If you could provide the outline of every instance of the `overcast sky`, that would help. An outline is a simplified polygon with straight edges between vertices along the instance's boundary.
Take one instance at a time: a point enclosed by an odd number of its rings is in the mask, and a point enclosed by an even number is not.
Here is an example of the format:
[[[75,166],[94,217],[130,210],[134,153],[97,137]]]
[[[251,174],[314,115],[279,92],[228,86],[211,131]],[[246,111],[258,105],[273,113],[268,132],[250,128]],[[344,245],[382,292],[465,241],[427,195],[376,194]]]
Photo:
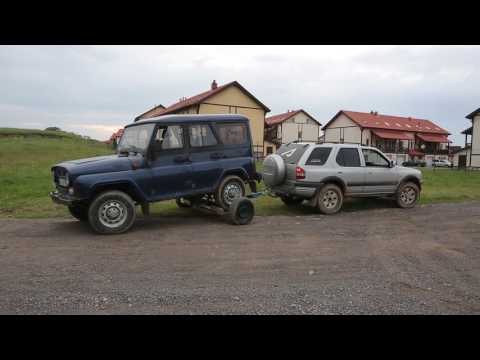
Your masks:
[[[465,116],[480,106],[480,46],[0,46],[0,127],[39,128],[54,126],[105,141],[117,129],[133,121],[134,117],[157,104],[170,105],[182,97],[188,97],[207,90],[214,78],[220,84],[237,80],[272,110],[269,116],[291,109],[303,108],[323,124],[332,118],[339,109],[368,112],[374,110],[384,114],[430,119],[450,131],[455,144],[462,145],[465,139],[459,132],[471,125]]]

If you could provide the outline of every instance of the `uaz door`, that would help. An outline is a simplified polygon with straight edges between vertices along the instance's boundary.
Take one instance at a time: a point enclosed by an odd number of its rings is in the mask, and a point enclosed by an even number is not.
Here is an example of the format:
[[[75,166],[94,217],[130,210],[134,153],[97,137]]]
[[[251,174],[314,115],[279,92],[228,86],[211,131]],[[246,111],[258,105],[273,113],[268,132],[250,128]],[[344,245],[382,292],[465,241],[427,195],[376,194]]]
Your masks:
[[[152,140],[152,149],[151,153],[153,157],[150,163],[151,175],[151,184],[150,188],[151,192],[150,196],[155,200],[174,198],[179,197],[191,191],[192,187],[192,183],[191,176],[192,172],[191,161],[188,154],[186,145],[185,128],[183,125],[165,125],[161,124],[155,129],[154,136]]]
[[[192,185],[196,191],[203,192],[210,192],[218,181],[222,173],[223,169],[222,161],[226,156],[222,146],[219,143],[209,123],[202,123],[200,124],[190,124],[188,127],[188,137],[190,152],[190,158],[192,162]]]

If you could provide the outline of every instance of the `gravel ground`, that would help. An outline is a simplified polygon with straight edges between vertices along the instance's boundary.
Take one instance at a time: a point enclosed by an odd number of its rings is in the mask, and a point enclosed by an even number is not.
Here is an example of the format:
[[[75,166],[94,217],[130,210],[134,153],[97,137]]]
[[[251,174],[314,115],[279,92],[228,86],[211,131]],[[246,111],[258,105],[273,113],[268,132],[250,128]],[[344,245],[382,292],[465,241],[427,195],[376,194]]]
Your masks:
[[[256,217],[250,226],[229,226],[220,216],[200,214],[194,217],[178,218],[170,217],[140,218],[130,233],[116,236],[99,236],[92,233],[86,225],[73,220],[0,220],[0,314],[480,314],[480,202],[423,206],[408,210],[395,209],[379,200],[377,209],[343,212],[333,216],[316,215],[297,217]]]

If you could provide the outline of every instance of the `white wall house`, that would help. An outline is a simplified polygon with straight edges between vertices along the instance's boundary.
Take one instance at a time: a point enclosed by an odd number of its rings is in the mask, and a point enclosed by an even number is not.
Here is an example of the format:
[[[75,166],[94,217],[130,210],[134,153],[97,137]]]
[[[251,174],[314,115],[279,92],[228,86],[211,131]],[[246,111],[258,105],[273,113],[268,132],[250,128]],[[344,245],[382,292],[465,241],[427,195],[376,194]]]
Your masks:
[[[470,167],[470,156],[471,150],[470,152],[470,147],[465,147],[467,148],[463,148],[458,151],[454,152],[452,158],[452,165],[455,167]]]
[[[266,145],[267,149],[267,153],[271,150],[275,151],[280,145],[295,141],[312,142],[318,142],[321,134],[321,123],[319,122],[312,116],[302,109],[299,110],[291,111],[265,118],[265,124],[266,128],[265,133],[265,141],[270,144]],[[269,145],[273,148],[268,150]]]
[[[400,164],[411,159],[422,160],[429,164],[435,159],[449,159],[449,142],[448,138],[449,132],[428,120],[379,114],[372,111],[368,113],[340,110],[323,128],[325,142],[352,143],[378,147],[391,159]]]
[[[469,166],[476,168],[480,168],[480,108],[465,116],[472,121],[472,128],[468,129],[463,132],[467,137],[467,134],[471,135],[471,150],[469,156]]]

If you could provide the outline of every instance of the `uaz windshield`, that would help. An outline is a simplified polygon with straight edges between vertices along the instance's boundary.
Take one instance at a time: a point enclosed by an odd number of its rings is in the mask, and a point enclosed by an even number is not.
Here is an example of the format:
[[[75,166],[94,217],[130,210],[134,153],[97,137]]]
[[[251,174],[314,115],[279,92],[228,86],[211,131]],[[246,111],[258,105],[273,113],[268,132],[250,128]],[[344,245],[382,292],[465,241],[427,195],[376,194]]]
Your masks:
[[[150,141],[155,124],[146,124],[144,125],[138,125],[125,128],[117,149],[119,153],[124,152],[136,152],[145,153],[146,150]]]

